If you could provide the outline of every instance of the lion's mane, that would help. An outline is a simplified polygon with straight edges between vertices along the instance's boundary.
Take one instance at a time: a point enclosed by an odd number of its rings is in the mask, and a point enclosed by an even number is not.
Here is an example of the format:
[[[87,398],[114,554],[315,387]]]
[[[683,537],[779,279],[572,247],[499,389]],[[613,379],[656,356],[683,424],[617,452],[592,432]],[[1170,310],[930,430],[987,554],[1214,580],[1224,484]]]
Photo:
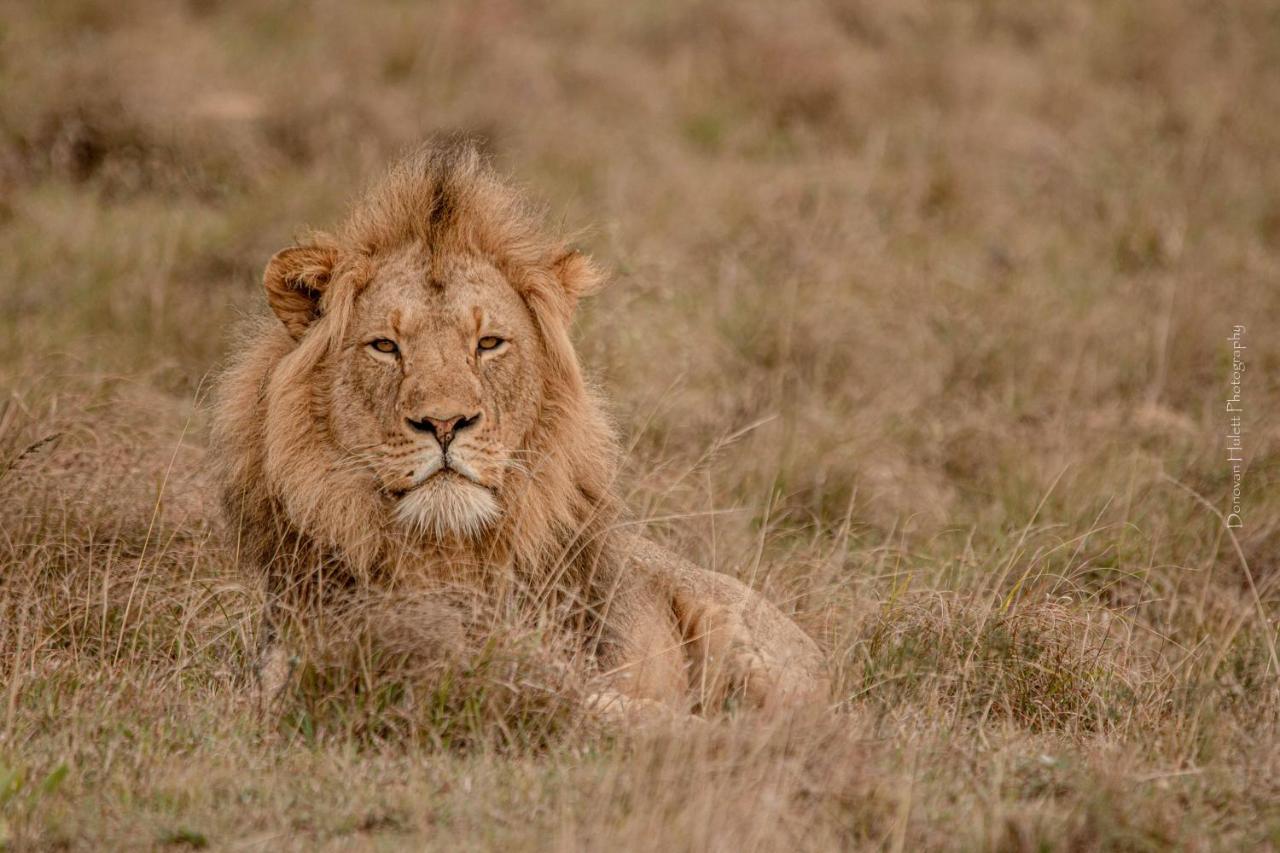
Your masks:
[[[256,562],[279,589],[300,583],[303,578],[360,583],[420,555],[411,571],[431,573],[434,566],[464,562],[509,568],[536,586],[597,574],[607,530],[617,510],[612,488],[618,460],[614,435],[597,396],[585,382],[567,330],[577,299],[598,286],[602,276],[587,258],[568,249],[563,240],[545,237],[522,193],[500,180],[471,143],[425,149],[405,159],[368,192],[338,229],[310,234],[306,244],[326,271],[317,319],[299,336],[273,317],[245,324],[213,403],[213,453],[231,531],[246,560]],[[424,555],[405,541],[405,533],[390,521],[369,481],[354,474],[331,436],[326,414],[331,393],[318,367],[341,344],[359,292],[369,280],[377,255],[416,241],[436,251],[475,252],[495,265],[523,298],[539,332],[544,353],[537,423],[518,452],[531,463],[514,472],[501,494],[502,522],[474,541]]]

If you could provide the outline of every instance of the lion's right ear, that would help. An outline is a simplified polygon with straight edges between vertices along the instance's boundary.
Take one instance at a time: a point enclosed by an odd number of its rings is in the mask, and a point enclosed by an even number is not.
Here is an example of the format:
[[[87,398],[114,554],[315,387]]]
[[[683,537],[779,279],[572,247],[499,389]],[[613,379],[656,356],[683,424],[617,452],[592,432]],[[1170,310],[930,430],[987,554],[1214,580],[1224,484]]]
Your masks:
[[[321,315],[320,300],[328,285],[336,259],[335,250],[316,246],[298,246],[281,250],[270,259],[264,274],[264,286],[269,304],[294,339],[299,340],[310,325]]]

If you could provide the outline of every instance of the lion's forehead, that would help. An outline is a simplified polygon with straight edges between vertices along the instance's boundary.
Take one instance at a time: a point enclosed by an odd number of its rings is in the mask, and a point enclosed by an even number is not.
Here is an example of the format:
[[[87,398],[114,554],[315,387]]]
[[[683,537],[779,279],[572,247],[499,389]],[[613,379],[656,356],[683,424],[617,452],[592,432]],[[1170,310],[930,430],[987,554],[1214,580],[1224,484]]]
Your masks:
[[[372,325],[385,324],[392,330],[405,336],[436,335],[451,329],[464,335],[474,334],[485,320],[524,329],[529,326],[527,312],[520,298],[494,265],[485,259],[470,255],[446,255],[419,249],[415,251],[401,250],[377,261],[374,274],[362,291],[356,305],[356,320]]]

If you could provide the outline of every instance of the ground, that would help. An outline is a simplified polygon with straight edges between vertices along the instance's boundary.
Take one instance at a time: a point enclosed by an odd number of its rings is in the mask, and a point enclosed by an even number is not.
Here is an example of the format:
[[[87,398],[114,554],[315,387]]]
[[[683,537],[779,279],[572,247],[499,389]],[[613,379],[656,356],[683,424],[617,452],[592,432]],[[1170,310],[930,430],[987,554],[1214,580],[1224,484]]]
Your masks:
[[[1280,706],[1275,625],[1280,607],[1280,89],[1280,16],[1271,3],[951,2],[644,3],[220,3],[5,3],[0,30],[0,848],[439,849],[1239,849],[1280,845]],[[263,310],[258,281],[266,259],[309,225],[324,226],[398,152],[435,133],[480,133],[492,155],[613,271],[611,286],[582,310],[576,334],[588,370],[609,393],[628,451],[625,491],[652,535],[710,567],[743,578],[795,615],[831,655],[832,707],[784,721],[735,710],[705,725],[617,732],[574,710],[566,677],[539,656],[537,635],[501,631],[484,655],[414,670],[412,602],[398,609],[405,634],[321,649],[279,719],[264,720],[243,697],[262,596],[201,493],[208,381],[229,350],[237,317]],[[1240,481],[1231,465],[1232,336],[1242,344]]]

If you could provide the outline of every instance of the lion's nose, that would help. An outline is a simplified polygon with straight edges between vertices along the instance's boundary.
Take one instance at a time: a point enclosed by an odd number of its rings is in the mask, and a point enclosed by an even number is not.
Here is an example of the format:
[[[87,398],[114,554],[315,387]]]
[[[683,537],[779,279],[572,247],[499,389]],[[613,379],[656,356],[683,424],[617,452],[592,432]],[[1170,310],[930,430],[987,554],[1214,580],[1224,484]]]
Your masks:
[[[446,450],[459,431],[472,426],[480,420],[481,414],[477,413],[470,416],[456,415],[445,418],[438,418],[430,416],[424,416],[420,419],[406,418],[408,424],[413,431],[432,434],[440,444],[442,451]]]

